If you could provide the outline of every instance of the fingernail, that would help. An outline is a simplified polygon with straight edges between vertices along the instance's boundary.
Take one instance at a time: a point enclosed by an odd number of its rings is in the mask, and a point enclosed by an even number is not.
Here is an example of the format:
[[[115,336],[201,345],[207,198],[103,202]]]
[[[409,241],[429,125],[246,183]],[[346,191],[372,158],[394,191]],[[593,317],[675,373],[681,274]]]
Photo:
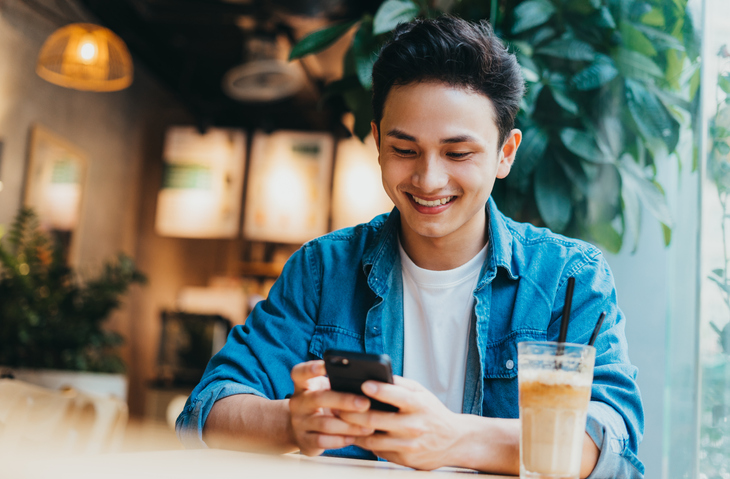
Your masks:
[[[375,431],[372,430],[374,429],[364,428],[365,427],[361,428],[361,432],[364,434],[371,434]]]
[[[310,367],[311,372],[316,373],[318,370],[318,365],[317,363],[313,363]]]
[[[369,402],[367,399],[361,397],[357,397],[356,399],[355,397],[355,405],[359,410],[368,406]]]
[[[362,388],[362,390],[366,393],[373,394],[377,392],[378,388],[373,382],[367,382],[363,383]]]

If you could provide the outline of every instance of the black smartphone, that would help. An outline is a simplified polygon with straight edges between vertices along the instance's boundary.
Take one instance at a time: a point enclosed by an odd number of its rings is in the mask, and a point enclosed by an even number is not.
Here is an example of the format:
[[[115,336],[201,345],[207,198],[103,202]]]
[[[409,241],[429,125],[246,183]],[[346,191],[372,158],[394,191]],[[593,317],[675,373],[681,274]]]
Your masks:
[[[364,395],[361,388],[363,382],[370,380],[393,384],[392,370],[390,357],[386,354],[372,354],[333,350],[327,350],[324,355],[325,366],[332,390],[342,392]],[[390,412],[399,412],[398,407],[369,398],[371,405],[371,409]]]

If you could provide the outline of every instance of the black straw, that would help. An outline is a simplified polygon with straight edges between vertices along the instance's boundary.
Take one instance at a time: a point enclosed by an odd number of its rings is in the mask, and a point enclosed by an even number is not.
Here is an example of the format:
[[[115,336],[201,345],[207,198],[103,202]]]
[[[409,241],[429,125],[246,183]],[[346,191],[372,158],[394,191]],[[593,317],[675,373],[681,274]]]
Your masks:
[[[593,346],[596,340],[601,328],[603,322],[606,316],[606,312],[602,312],[600,315],[588,344],[589,346]]]
[[[562,320],[561,320],[559,337],[558,339],[558,343],[562,343],[566,342],[569,322],[571,313],[572,301],[573,294],[575,282],[575,277],[569,277],[568,280]]]

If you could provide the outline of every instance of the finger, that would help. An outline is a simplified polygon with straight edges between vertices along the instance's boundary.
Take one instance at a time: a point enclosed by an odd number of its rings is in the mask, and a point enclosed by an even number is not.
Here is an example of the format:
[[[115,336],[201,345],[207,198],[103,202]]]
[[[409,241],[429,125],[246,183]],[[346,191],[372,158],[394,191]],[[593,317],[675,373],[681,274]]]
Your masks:
[[[312,445],[312,449],[318,448],[323,449],[337,449],[349,446],[355,443],[355,438],[350,436],[328,435],[311,432],[306,434],[305,439],[308,443]]]
[[[402,386],[410,390],[415,391],[422,391],[426,389],[425,387],[418,382],[414,380],[402,377],[403,376],[393,376],[394,382],[395,385]]]
[[[373,434],[374,430],[349,423],[332,416],[325,416],[318,415],[311,416],[302,422],[302,428],[309,432],[314,432],[322,434],[348,436],[363,436]]]
[[[293,367],[291,373],[291,377],[295,387],[295,393],[307,389],[308,384],[308,380],[325,375],[326,373],[324,365],[324,361],[320,360],[310,361],[298,364]]]
[[[370,402],[367,398],[360,395],[346,393],[342,393],[330,390],[317,390],[315,391],[306,391],[302,393],[299,406],[306,411],[314,411],[323,408],[341,411],[362,412],[367,411],[370,406]]]
[[[341,412],[339,418],[346,422],[363,428],[393,433],[397,435],[407,431],[411,435],[409,430],[403,428],[407,423],[402,416],[398,413],[370,410],[370,411],[358,413],[356,412]]]
[[[364,394],[372,398],[397,407],[402,411],[411,411],[417,408],[418,400],[415,391],[400,385],[390,384],[374,381],[365,381],[362,386],[362,390]]]

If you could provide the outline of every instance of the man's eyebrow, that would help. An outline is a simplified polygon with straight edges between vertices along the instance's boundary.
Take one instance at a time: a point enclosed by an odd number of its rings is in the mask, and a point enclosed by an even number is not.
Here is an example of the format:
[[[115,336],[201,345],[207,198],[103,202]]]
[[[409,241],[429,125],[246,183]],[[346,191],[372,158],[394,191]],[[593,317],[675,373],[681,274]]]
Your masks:
[[[448,138],[441,140],[440,144],[449,144],[467,142],[478,142],[478,141],[475,137],[468,135],[464,134],[466,135],[461,135],[454,137]]]
[[[466,134],[444,139],[439,142],[442,144],[452,144],[466,142],[478,142],[478,140],[474,137]],[[388,131],[386,135],[398,139],[415,142],[417,141],[416,137],[408,134],[398,129],[393,129]]]
[[[390,137],[407,141],[415,142],[417,141],[415,137],[406,133],[401,130],[397,129],[393,129],[389,131],[388,131],[386,135]]]

